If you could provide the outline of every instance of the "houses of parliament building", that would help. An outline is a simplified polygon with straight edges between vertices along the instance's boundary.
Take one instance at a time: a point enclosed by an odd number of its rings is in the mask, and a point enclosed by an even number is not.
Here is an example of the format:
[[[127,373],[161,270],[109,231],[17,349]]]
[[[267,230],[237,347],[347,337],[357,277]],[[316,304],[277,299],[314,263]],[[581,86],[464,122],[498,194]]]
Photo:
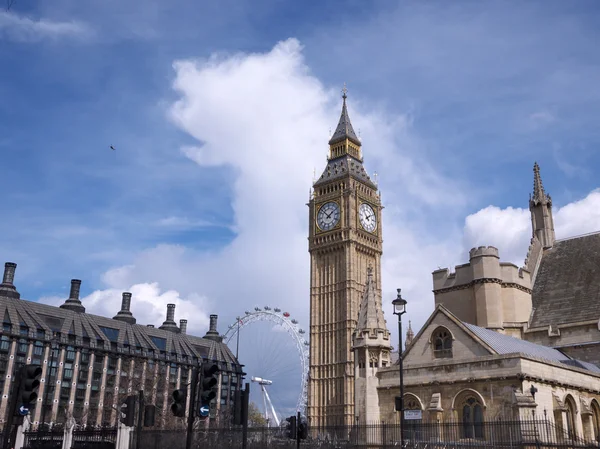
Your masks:
[[[545,414],[572,437],[596,442],[600,437],[600,232],[556,240],[551,196],[545,191],[537,162],[533,171],[533,189],[529,199],[532,226],[531,241],[522,266],[500,261],[501,248],[486,246],[471,249],[468,263],[432,272],[432,314],[416,335],[409,327],[402,352],[404,368],[404,409],[420,410],[421,422],[468,422],[473,424],[500,419],[519,420]],[[382,206],[379,191],[363,166],[363,149],[350,121],[344,91],[341,117],[329,144],[328,162],[322,174],[314,183],[309,208],[310,298],[310,360],[307,416],[311,426],[334,426],[376,422],[399,422],[393,399],[400,394],[397,352],[393,353],[390,335],[381,307]]]

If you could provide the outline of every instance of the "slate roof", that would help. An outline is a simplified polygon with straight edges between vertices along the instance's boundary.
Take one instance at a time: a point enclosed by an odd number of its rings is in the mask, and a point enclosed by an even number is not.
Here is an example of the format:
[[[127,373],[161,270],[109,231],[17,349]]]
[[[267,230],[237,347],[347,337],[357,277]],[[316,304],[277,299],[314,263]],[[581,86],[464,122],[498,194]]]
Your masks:
[[[358,145],[362,145],[354,130],[349,117],[346,104],[346,94],[344,91],[343,99],[343,103],[341,115],[336,129],[329,142],[330,145],[344,140],[347,138],[351,141]]]
[[[162,351],[172,357],[186,356],[219,361],[225,363],[227,371],[233,371],[233,365],[239,365],[229,347],[221,342],[146,326],[138,324],[130,324],[122,321],[87,313],[81,313],[45,304],[4,296],[0,290],[0,317],[13,326],[13,334],[19,334],[21,325],[29,328],[29,338],[49,340],[53,332],[61,332],[61,343],[68,344],[73,342],[69,337],[75,336],[75,345],[81,345],[85,339],[89,338],[90,343],[99,349],[114,350],[113,344],[117,345],[119,352],[124,352],[124,345],[128,345],[133,350],[139,347],[144,352],[151,350],[158,354]],[[45,330],[45,337],[38,336],[37,330]]]
[[[558,350],[502,334],[496,331],[476,326],[468,323],[461,322],[466,327],[495,351],[499,354],[506,354],[519,353],[528,356],[535,357],[550,361],[562,363],[571,366],[584,369],[596,373],[600,374],[600,367],[589,363],[570,358]]]
[[[363,183],[372,188],[377,189],[377,187],[371,180],[362,163],[362,162],[349,155],[345,155],[334,159],[330,159],[321,177],[315,182],[314,187],[318,187],[331,181],[343,178],[349,176]]]
[[[600,232],[567,239],[555,241],[553,247],[544,251],[532,291],[533,311],[530,328],[552,326],[583,321],[600,320]]]

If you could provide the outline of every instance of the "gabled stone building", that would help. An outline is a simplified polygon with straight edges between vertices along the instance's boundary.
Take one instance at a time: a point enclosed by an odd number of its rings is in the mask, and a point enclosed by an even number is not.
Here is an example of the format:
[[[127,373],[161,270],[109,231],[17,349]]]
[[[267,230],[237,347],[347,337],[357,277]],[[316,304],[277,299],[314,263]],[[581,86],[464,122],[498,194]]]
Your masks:
[[[529,420],[546,412],[569,434],[591,442],[600,436],[600,367],[590,363],[573,359],[556,349],[539,345],[462,321],[442,305],[438,306],[404,353],[405,406],[408,410],[422,410],[422,422],[468,422],[475,433],[482,428],[477,424],[499,420]],[[379,386],[380,419],[387,422],[399,422],[399,414],[394,409],[394,398],[398,393],[398,365],[378,370]],[[531,392],[532,386],[536,389],[535,398]]]
[[[551,197],[545,193],[541,180],[539,166],[534,164],[534,190],[529,202],[533,238],[523,267],[501,262],[498,249],[490,246],[474,248],[469,252],[469,263],[456,266],[454,272],[443,268],[432,273],[435,310],[415,337],[409,325],[403,359],[404,363],[405,409],[420,411],[421,420],[410,420],[407,427],[419,422],[434,423],[459,423],[457,438],[486,439],[483,424],[503,420],[524,422],[543,415],[550,420],[561,442],[600,442],[600,279],[597,274],[600,264],[600,233],[559,240],[555,240]],[[399,418],[394,399],[399,393],[398,359],[390,366],[378,364],[364,374],[358,361],[355,381],[357,386],[355,403],[364,405],[356,413],[360,420],[398,423]],[[387,328],[377,323],[355,331],[355,359],[370,342],[373,347],[382,347]],[[368,294],[368,281],[359,315],[359,322],[363,310],[372,310],[371,316],[378,316],[378,300]],[[371,410],[374,403],[379,403],[379,416]],[[372,398],[372,389],[378,390],[377,401]]]
[[[6,263],[0,291],[0,314],[3,318],[0,346],[0,426],[5,421],[15,373],[22,364],[37,364],[42,366],[38,401],[31,417],[32,422],[61,423],[72,415],[78,423],[92,425],[115,424],[117,420],[117,408],[126,396],[144,389],[146,404],[156,404],[157,425],[161,426],[171,417],[170,404],[172,391],[187,383],[193,368],[203,361],[216,361],[221,369],[218,395],[211,408],[212,418],[224,414],[233,402],[233,393],[241,381],[242,367],[217,332],[217,315],[210,315],[210,330],[203,338],[187,334],[187,320],[180,320],[179,327],[175,321],[175,304],[168,304],[166,319],[160,327],[138,324],[131,311],[132,293],[123,292],[121,309],[112,319],[87,313],[79,298],[80,280],[72,280],[69,298],[59,307],[21,299],[14,283],[16,264]]]

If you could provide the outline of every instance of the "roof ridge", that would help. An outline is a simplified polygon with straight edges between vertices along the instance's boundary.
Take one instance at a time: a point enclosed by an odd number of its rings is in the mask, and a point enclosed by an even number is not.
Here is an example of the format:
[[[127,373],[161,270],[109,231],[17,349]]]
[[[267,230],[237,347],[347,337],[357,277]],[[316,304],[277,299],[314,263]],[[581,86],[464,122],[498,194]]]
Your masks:
[[[600,230],[596,231],[595,231],[578,235],[555,240],[555,243],[571,240],[588,236],[600,234]]]

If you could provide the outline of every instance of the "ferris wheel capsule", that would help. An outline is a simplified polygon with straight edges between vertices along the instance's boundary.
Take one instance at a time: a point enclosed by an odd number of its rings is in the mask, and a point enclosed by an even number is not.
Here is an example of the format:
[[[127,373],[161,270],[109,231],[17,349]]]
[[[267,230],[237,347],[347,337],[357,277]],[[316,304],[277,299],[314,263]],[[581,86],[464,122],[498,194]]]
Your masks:
[[[284,311],[283,316],[287,318],[288,317],[291,315],[287,312],[285,312]]]

